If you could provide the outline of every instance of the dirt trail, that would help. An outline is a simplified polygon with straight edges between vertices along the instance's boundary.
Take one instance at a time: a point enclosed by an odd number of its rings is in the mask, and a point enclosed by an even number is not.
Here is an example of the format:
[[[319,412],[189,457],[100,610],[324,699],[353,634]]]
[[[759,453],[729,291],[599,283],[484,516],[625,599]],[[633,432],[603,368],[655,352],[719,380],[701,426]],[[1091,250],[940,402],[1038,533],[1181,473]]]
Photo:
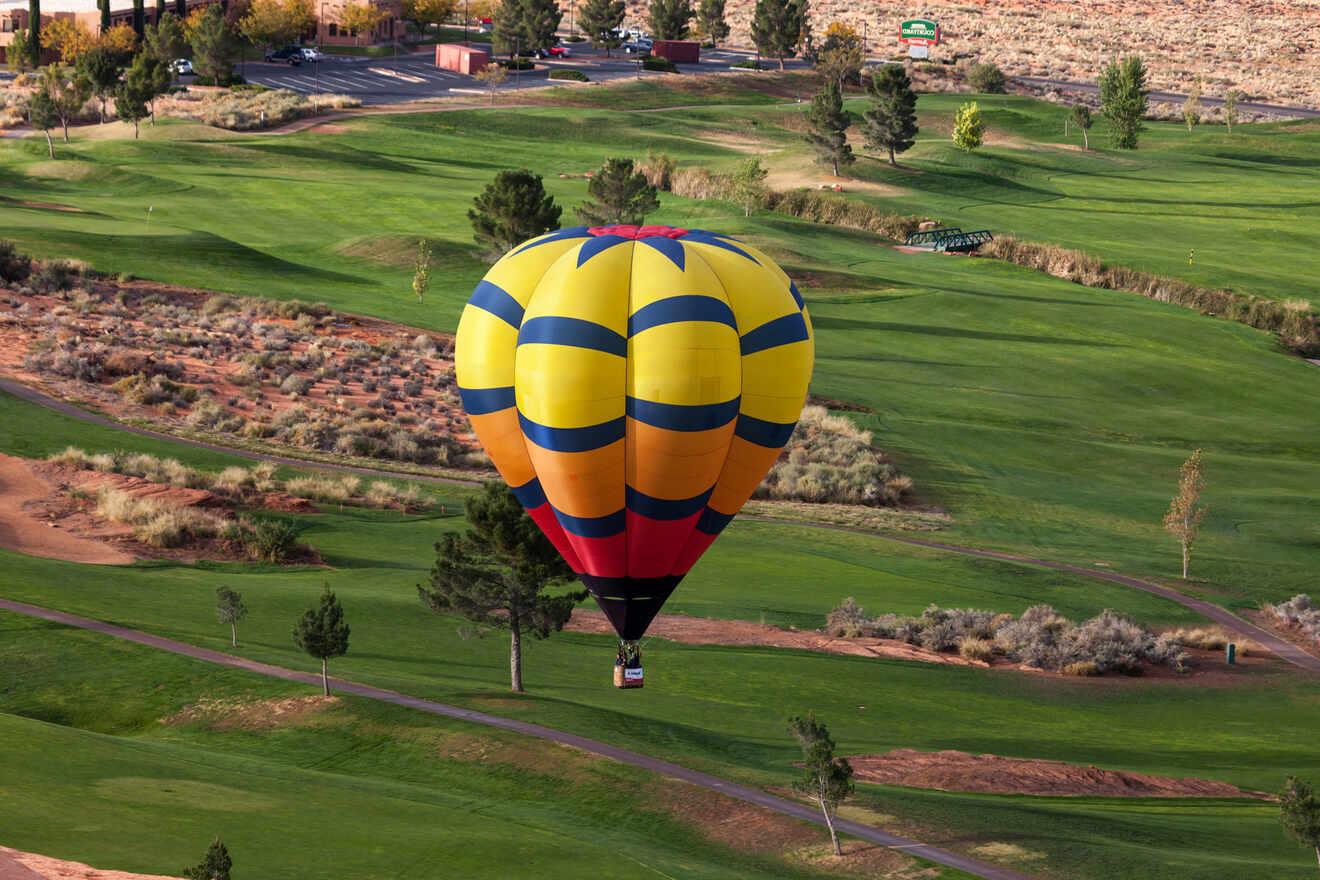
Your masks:
[[[742,621],[692,617],[674,614],[662,614],[657,616],[648,629],[648,637],[655,637],[686,644],[699,644],[733,646],[757,646],[806,650],[854,656],[873,657],[986,668],[990,664],[980,661],[968,660],[956,655],[935,652],[894,640],[871,638],[837,638],[815,631],[788,630],[773,626]],[[576,608],[566,630],[597,634],[611,634],[615,631],[600,611]]]
[[[58,521],[37,519],[24,509],[27,504],[45,499],[54,491],[54,487],[35,473],[25,460],[0,454],[0,547],[25,554],[83,563],[121,565],[135,561],[130,554],[96,540],[76,536],[61,529]]]
[[[170,877],[97,869],[81,863],[57,859],[0,846],[0,880],[175,880]]]
[[[909,749],[898,749],[884,754],[849,757],[858,779],[866,782],[951,791],[1058,796],[1268,798],[1264,793],[1244,790],[1225,782],[1195,778],[1176,778],[1103,769],[1049,760],[1014,758],[988,754],[977,755],[954,750],[925,752]]]

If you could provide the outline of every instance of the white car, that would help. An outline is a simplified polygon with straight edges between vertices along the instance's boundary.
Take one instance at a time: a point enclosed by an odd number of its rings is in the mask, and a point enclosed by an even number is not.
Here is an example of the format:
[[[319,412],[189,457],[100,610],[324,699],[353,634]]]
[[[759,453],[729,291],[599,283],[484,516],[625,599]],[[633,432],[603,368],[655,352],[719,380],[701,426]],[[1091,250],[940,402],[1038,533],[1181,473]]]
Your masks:
[[[185,58],[179,58],[172,62],[171,67],[174,73],[179,76],[194,75],[195,71],[190,60]]]
[[[303,60],[307,62],[321,62],[326,60],[327,56],[319,48],[313,47],[302,47]]]

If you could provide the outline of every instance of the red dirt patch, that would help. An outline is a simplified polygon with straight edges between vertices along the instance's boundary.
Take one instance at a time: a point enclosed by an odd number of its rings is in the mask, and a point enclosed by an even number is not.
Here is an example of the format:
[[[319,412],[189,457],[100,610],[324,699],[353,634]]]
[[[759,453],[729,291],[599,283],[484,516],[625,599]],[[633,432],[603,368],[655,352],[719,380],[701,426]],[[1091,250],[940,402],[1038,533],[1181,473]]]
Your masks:
[[[120,565],[134,562],[134,555],[84,531],[73,531],[80,525],[54,513],[43,505],[59,492],[57,487],[35,471],[31,465],[22,459],[0,454],[0,547],[29,555],[86,563]]]
[[[1057,761],[1015,758],[986,754],[977,755],[954,750],[925,752],[909,749],[897,749],[881,755],[863,755],[849,758],[859,781],[949,791],[1060,796],[1270,798],[1266,793],[1243,790],[1225,782],[1192,778],[1174,778],[1080,766]]]
[[[95,880],[175,880],[163,875],[150,875],[93,868],[84,864],[21,851],[0,846],[0,878],[19,880]]]
[[[651,624],[648,635],[681,643],[735,646],[761,646],[805,650],[856,656],[917,661],[961,666],[988,667],[987,663],[965,659],[956,655],[942,654],[894,640],[866,638],[848,639],[831,637],[815,631],[788,630],[768,625],[732,620],[721,620],[675,615],[660,614]],[[600,611],[576,609],[566,629],[578,632],[612,634],[613,629]]]
[[[305,696],[257,701],[203,699],[161,720],[161,723],[172,726],[202,723],[215,730],[241,730],[254,731],[267,730],[299,724],[341,702],[339,696]]]

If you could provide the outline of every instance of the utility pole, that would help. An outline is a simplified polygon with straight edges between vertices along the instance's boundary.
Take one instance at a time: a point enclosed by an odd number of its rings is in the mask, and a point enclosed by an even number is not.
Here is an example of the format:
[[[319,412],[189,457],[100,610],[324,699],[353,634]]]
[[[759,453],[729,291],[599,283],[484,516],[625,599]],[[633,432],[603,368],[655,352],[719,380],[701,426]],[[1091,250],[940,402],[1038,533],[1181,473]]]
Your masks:
[[[469,25],[470,21],[469,10],[469,4],[468,0],[464,0],[464,42],[465,46],[470,46],[469,33]]]

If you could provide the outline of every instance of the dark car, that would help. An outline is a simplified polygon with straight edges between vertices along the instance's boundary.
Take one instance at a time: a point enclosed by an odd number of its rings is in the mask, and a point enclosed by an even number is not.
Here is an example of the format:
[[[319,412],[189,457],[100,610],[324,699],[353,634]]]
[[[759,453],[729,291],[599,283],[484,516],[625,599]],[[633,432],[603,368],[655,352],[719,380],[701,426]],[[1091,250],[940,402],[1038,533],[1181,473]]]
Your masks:
[[[288,46],[277,50],[265,52],[264,61],[271,63],[286,63],[292,66],[297,66],[301,64],[304,59],[303,50],[299,47]]]

